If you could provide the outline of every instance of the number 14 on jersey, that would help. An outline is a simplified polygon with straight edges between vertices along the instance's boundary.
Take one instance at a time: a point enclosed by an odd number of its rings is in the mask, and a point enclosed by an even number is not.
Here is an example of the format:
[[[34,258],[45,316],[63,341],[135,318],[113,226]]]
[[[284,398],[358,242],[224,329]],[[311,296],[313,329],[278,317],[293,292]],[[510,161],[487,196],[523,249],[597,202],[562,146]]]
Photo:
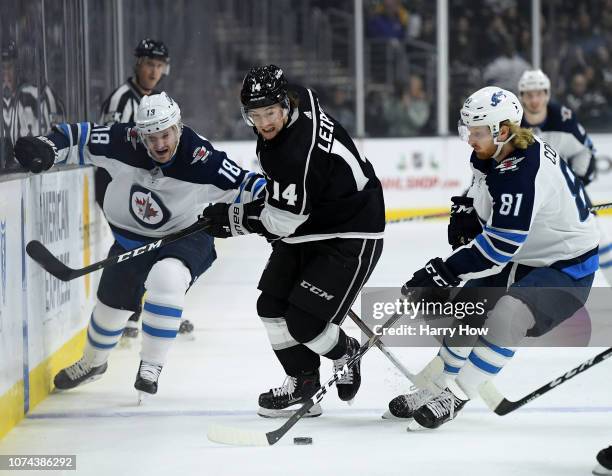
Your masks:
[[[273,194],[272,198],[277,201],[281,201],[281,198],[285,200],[289,206],[294,206],[298,200],[298,196],[296,192],[296,184],[288,184],[284,189],[281,195],[280,189],[280,185],[277,181],[273,181]]]

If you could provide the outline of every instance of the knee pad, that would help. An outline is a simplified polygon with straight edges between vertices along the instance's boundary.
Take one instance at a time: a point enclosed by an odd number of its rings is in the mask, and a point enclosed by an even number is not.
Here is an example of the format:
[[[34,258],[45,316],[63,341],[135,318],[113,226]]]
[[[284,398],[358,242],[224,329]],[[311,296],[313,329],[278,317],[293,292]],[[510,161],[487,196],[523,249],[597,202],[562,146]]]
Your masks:
[[[149,297],[155,296],[154,300],[161,300],[162,303],[167,302],[172,302],[178,294],[184,297],[191,281],[191,273],[185,264],[180,260],[176,258],[164,258],[153,265],[146,279],[145,286]]]
[[[257,313],[262,318],[274,318],[285,317],[288,305],[288,303],[262,291],[257,301]]]
[[[510,295],[504,295],[489,313],[485,326],[488,330],[487,334],[483,337],[488,341],[493,343],[498,346],[507,347],[516,347],[526,335],[528,330],[532,328],[535,324],[535,319],[529,307],[522,301]]]
[[[327,323],[319,319],[313,315],[299,308],[292,305],[288,306],[285,317],[289,332],[294,339],[301,343],[305,343],[310,341],[319,336],[326,327]]]

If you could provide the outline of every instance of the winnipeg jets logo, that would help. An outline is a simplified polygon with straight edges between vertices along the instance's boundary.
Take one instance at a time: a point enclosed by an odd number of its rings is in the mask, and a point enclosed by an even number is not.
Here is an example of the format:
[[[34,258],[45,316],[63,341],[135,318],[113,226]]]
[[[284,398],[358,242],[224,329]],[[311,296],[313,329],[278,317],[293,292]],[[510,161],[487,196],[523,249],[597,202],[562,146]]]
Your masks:
[[[518,164],[526,158],[523,156],[521,157],[512,157],[504,160],[497,165],[496,168],[502,174],[510,171],[514,171],[518,169]]]
[[[496,106],[501,102],[503,97],[505,97],[505,95],[503,91],[499,91],[495,93],[494,93],[491,98],[491,106],[495,107]]]
[[[564,122],[572,118],[572,111],[568,108],[564,106],[562,106],[561,109],[561,116],[562,122]]]
[[[130,212],[133,218],[141,225],[147,228],[159,228],[168,221],[170,217],[170,213],[161,200],[155,193],[135,184],[132,188],[130,196]]]
[[[191,161],[191,165],[199,161],[203,162],[202,163],[206,162],[207,159],[210,154],[210,151],[205,148],[204,146],[200,146],[195,149],[193,153],[193,160]]]
[[[151,196],[150,194],[143,198],[135,198],[135,202],[138,210],[139,215],[145,220],[154,219],[159,215],[159,211],[155,209],[154,205],[151,200]]]

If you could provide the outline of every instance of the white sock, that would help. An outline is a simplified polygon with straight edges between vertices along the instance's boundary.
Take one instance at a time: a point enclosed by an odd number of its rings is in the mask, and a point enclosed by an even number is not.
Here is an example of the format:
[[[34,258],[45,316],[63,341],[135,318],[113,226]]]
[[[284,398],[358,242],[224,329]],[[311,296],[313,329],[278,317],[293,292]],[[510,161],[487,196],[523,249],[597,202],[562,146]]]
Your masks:
[[[158,365],[164,365],[166,361],[168,352],[178,332],[185,300],[185,294],[189,286],[191,279],[190,271],[181,260],[174,258],[166,258],[155,263],[148,275],[145,285],[147,291],[141,315],[143,336],[140,356],[141,360]]]
[[[497,375],[515,353],[515,349],[505,347],[501,347],[485,340],[481,336],[479,346],[475,347],[469,355],[467,362],[457,377],[456,382],[471,400],[478,396],[478,389],[481,384]]]
[[[112,350],[120,339],[127,322],[133,311],[123,310],[112,308],[98,300],[92,313],[87,331],[87,339],[83,356],[93,367],[99,366],[106,362]]]

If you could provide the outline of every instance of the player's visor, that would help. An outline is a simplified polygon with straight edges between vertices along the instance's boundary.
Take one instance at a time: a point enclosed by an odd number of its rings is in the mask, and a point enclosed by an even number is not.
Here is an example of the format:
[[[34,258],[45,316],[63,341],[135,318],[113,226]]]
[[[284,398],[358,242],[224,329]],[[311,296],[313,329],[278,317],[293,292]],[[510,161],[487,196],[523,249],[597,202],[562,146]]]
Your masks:
[[[241,107],[242,116],[247,125],[254,127],[258,125],[269,124],[270,122],[274,122],[282,118],[289,111],[289,102],[287,97],[282,102],[256,108],[248,109],[243,105]]]
[[[491,132],[488,126],[481,126],[471,127],[466,124],[461,118],[458,122],[458,134],[462,141],[467,142],[472,138],[477,141],[483,140],[491,137]]]

